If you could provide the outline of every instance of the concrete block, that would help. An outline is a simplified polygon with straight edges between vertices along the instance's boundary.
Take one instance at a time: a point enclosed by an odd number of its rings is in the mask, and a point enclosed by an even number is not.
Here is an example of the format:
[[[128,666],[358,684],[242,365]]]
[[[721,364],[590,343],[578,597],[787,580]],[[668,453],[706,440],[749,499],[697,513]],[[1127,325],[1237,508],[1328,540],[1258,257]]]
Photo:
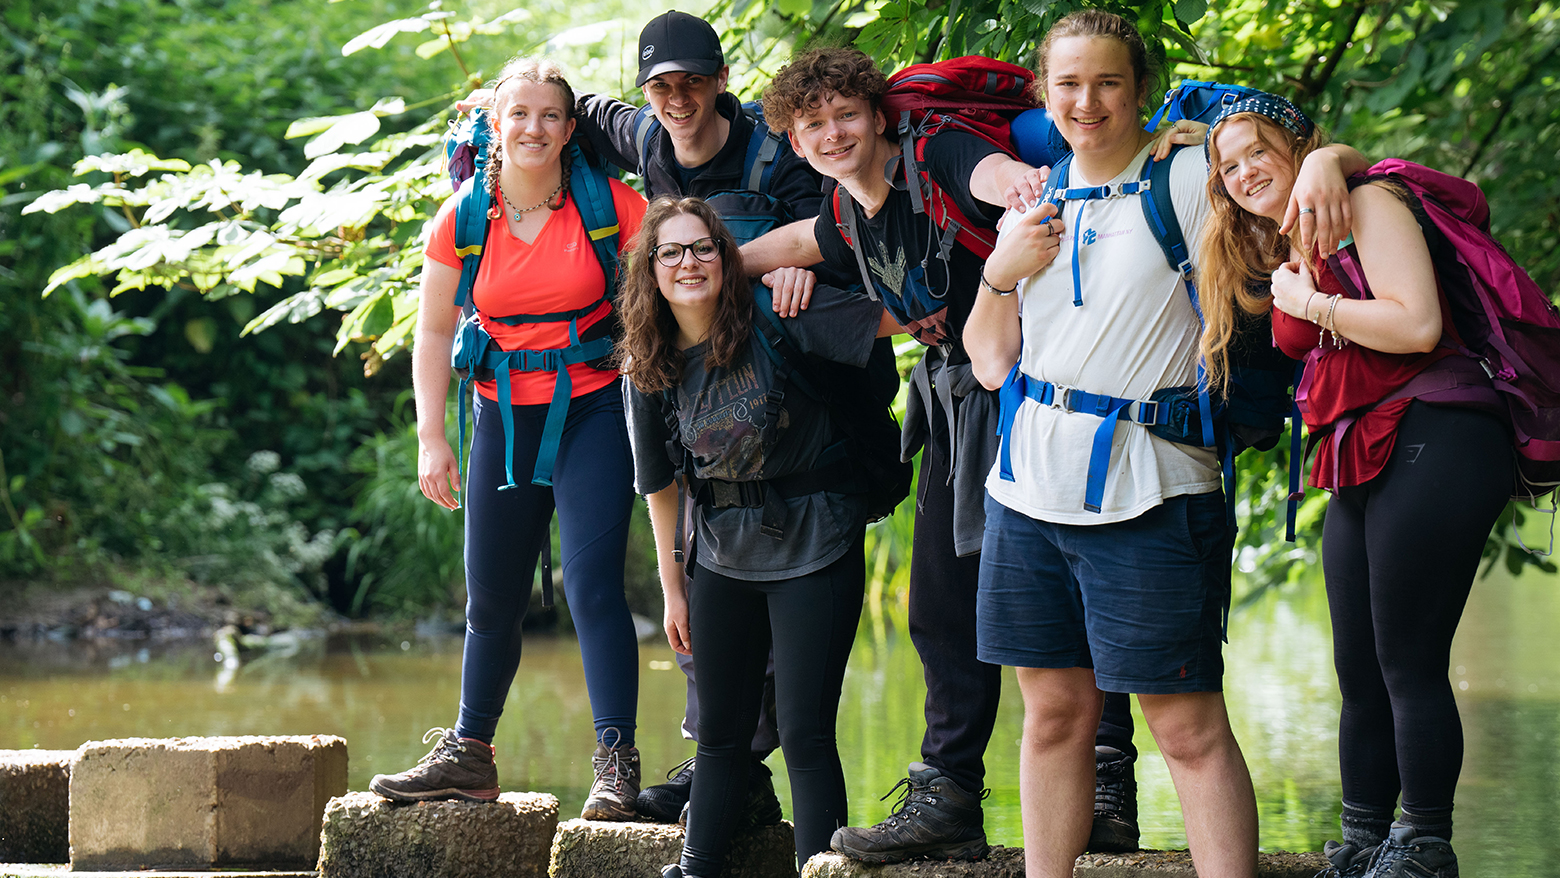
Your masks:
[[[802,878],[1024,878],[1023,849],[993,846],[985,860],[970,862],[922,860],[890,865],[869,865],[832,853],[815,855],[802,870]],[[1190,855],[1187,851],[1142,851],[1130,854],[1085,854],[1076,861],[1074,878],[1196,878]],[[1320,853],[1259,853],[1257,878],[1311,878],[1328,864]]]
[[[326,808],[318,868],[320,878],[547,878],[548,858],[557,826],[559,804],[555,795],[535,793],[505,793],[492,803],[446,801],[394,804],[370,792],[354,792],[332,800]]]
[[[617,878],[659,878],[663,867],[679,860],[683,845],[683,829],[676,824],[599,822],[576,819],[561,824],[553,841],[550,868],[550,878],[597,878],[602,875]],[[721,878],[794,878],[796,874],[794,833],[789,821],[734,836]]]
[[[0,750],[0,863],[63,863],[69,861],[69,787],[71,766],[77,751],[21,750]]]
[[[86,743],[79,749],[70,784],[70,832],[72,869],[99,870],[158,867],[254,865],[273,867],[312,867],[319,856],[321,816],[330,797],[346,792],[347,741],[335,736],[229,737],[112,740]]]

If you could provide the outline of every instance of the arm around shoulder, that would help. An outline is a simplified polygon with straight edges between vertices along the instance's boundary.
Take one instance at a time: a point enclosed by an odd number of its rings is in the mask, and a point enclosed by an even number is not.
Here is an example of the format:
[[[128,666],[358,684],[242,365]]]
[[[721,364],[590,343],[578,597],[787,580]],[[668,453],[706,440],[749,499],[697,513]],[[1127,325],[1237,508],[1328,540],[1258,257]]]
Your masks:
[[[815,219],[803,219],[774,230],[740,247],[745,271],[751,278],[783,267],[805,267],[814,265],[823,259],[814,234]]]

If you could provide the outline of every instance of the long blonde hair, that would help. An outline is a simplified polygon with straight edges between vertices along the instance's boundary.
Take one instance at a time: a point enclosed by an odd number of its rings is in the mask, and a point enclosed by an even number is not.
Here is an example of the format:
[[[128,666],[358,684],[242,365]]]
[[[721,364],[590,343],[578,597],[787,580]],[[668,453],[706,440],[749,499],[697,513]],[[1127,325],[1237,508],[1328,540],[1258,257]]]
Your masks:
[[[1268,281],[1272,271],[1287,259],[1292,246],[1299,250],[1298,224],[1288,237],[1280,235],[1277,221],[1252,214],[1239,207],[1225,189],[1220,171],[1222,163],[1215,140],[1208,137],[1209,173],[1207,185],[1211,209],[1202,233],[1197,262],[1198,296],[1205,322],[1200,344],[1209,387],[1224,392],[1228,387],[1230,347],[1240,321],[1235,309],[1258,316],[1271,308]],[[1246,120],[1253,123],[1258,136],[1274,154],[1288,153],[1296,172],[1308,154],[1329,142],[1326,133],[1318,126],[1304,139],[1257,113],[1236,113],[1221,121]],[[1303,254],[1309,263],[1313,254]]]

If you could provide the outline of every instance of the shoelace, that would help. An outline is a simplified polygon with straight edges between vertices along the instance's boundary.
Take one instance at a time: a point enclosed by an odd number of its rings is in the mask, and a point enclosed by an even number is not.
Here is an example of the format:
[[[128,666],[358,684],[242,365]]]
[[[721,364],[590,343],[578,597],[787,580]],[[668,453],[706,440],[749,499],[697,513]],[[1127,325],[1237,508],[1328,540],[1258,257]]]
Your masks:
[[[666,780],[671,781],[685,769],[690,767],[695,761],[696,757],[690,757],[672,768],[666,774]]]
[[[621,764],[620,750],[613,748],[597,767],[596,771],[597,783],[610,783],[614,791],[621,791],[623,780],[623,776]]]
[[[425,732],[421,742],[426,745],[436,737],[442,738],[441,743],[423,757],[419,764],[430,763],[436,761],[453,761],[458,758],[456,754],[466,752],[466,747],[452,729],[440,727],[434,727]]]

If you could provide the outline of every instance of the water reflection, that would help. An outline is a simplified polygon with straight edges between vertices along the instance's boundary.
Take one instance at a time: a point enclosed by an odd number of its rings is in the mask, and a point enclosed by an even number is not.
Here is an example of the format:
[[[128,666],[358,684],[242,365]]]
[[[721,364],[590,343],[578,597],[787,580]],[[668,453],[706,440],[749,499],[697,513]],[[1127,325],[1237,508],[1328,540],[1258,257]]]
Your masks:
[[[0,646],[0,748],[73,748],[85,740],[132,736],[333,733],[349,739],[351,788],[363,789],[372,773],[404,769],[423,754],[422,731],[452,723],[458,698],[460,641],[450,637],[388,640],[305,641],[291,655],[263,654],[238,666],[208,644],[104,649],[89,643]],[[1560,616],[1560,577],[1531,576],[1515,581],[1494,577],[1477,584],[1453,651],[1453,675],[1466,730],[1467,756],[1458,795],[1456,844],[1467,875],[1552,875],[1560,841],[1549,829],[1552,803],[1560,800],[1560,639],[1553,633]],[[1227,680],[1232,716],[1258,790],[1263,848],[1314,849],[1337,832],[1336,728],[1338,700],[1331,664],[1325,599],[1319,588],[1310,587],[1253,604],[1232,617]],[[496,742],[502,785],[551,791],[561,798],[565,814],[577,813],[588,790],[592,729],[578,649],[568,638],[531,636]],[[878,802],[919,753],[923,691],[919,663],[906,637],[859,640],[845,682],[839,732],[854,822],[881,820],[894,802]],[[684,683],[663,643],[641,648],[640,744],[648,781],[693,752],[678,734]],[[1021,703],[1010,671],[988,758],[988,833],[996,844],[1020,844],[1017,767]],[[1185,846],[1179,808],[1163,761],[1141,724],[1139,779],[1144,843],[1156,847]],[[776,773],[783,802],[790,798],[783,770]]]

